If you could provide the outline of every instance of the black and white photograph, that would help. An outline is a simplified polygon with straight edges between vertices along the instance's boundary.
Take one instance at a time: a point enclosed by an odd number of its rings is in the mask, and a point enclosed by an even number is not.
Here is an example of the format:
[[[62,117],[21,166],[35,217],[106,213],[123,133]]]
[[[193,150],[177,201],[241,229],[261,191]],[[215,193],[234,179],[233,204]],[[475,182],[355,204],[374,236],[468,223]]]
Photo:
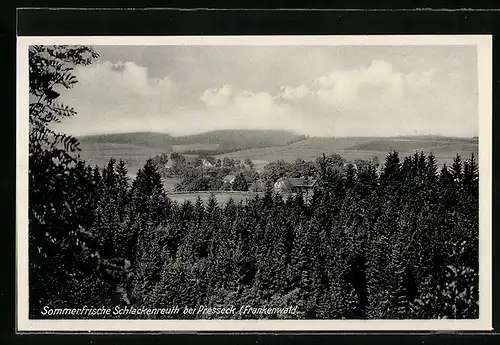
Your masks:
[[[133,37],[18,37],[18,275],[18,323],[27,330],[338,330],[415,329],[491,330],[491,37],[487,36],[419,36]]]

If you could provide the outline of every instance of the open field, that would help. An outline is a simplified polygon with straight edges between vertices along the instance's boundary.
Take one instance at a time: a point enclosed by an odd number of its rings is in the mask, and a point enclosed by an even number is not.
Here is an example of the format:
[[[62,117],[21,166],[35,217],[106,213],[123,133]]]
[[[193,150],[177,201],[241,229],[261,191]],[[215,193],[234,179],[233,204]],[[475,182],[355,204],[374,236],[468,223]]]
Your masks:
[[[399,152],[401,157],[412,154],[416,151],[433,152],[439,165],[451,161],[455,155],[459,154],[463,157],[470,157],[471,153],[478,154],[478,140],[466,138],[423,137],[407,138],[350,138],[311,138],[285,146],[250,149],[232,152],[218,156],[236,158],[242,160],[249,158],[263,163],[282,159],[288,162],[292,162],[299,158],[306,160],[313,160],[325,153],[327,155],[336,153],[349,160],[378,158],[382,163],[390,150],[395,150]]]
[[[194,203],[199,196],[205,204],[213,193],[219,205],[224,204],[231,198],[237,203],[241,201],[245,202],[247,199],[252,198],[256,195],[263,194],[258,192],[250,192],[228,191],[219,192],[217,191],[196,191],[192,192],[173,192],[167,194],[169,198],[173,201],[180,203],[187,201]]]
[[[213,151],[219,149],[219,144],[204,144],[198,143],[196,144],[186,144],[172,145],[172,151],[174,152],[181,153],[191,151]]]
[[[83,141],[80,145],[81,150],[80,155],[82,159],[86,161],[89,165],[103,167],[107,165],[111,157],[113,157],[117,160],[124,160],[130,173],[135,175],[140,167],[144,165],[148,158],[153,157],[166,151],[158,148],[122,143],[91,143]]]

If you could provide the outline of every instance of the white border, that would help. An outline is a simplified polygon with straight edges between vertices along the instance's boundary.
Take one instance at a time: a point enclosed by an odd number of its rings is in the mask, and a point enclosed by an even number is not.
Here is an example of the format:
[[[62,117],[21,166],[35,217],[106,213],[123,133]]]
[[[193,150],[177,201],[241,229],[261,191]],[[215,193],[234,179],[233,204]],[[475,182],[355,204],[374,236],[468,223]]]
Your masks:
[[[414,331],[487,331],[492,330],[492,255],[491,251],[492,225],[491,221],[492,209],[491,182],[492,177],[492,35],[411,35],[365,36],[137,36],[35,37],[22,36],[17,38],[17,182],[16,186],[17,248],[17,331],[122,331],[126,332],[141,331],[264,331]],[[42,45],[76,44],[89,45],[221,45],[229,46],[244,45],[274,46],[355,45],[477,45],[479,132],[480,209],[479,219],[480,227],[479,239],[480,273],[479,290],[480,312],[478,320],[271,320],[53,320],[29,320],[28,293],[28,125],[29,100],[28,75],[28,47],[35,44]]]

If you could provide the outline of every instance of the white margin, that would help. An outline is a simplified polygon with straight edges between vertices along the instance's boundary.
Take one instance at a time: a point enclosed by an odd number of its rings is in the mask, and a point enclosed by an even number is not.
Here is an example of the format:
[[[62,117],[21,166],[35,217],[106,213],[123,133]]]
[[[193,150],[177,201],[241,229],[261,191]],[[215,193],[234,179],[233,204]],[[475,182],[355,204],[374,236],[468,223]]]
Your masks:
[[[142,331],[188,332],[199,331],[456,331],[492,331],[492,194],[492,35],[398,35],[360,36],[129,36],[36,37],[22,36],[17,37],[17,95],[16,224],[16,244],[17,288],[16,292],[17,320],[17,332],[45,332],[64,331],[68,332],[109,331],[127,332]],[[245,45],[273,46],[354,45],[477,45],[479,134],[480,209],[479,220],[480,229],[479,240],[480,271],[479,288],[479,319],[475,320],[37,320],[29,319],[28,258],[28,142],[29,118],[28,47],[35,44],[40,45],[147,45],[222,45],[226,46]]]

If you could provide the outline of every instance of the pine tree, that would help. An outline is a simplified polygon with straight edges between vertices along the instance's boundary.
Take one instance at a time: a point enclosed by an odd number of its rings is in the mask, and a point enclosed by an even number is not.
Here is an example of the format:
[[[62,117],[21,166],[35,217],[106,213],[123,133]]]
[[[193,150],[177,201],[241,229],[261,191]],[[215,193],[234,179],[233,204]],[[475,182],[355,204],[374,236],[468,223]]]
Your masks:
[[[236,176],[232,186],[232,189],[236,191],[248,191],[248,183],[242,173],[240,173],[236,175]]]
[[[103,169],[100,198],[97,201],[96,207],[94,213],[95,220],[92,227],[92,230],[100,256],[106,258],[111,258],[115,257],[115,244],[114,240],[120,226],[119,222],[118,195],[118,191],[117,178],[115,170],[115,161],[112,157],[107,166]]]
[[[460,155],[457,154],[453,160],[453,163],[451,167],[451,172],[454,181],[457,186],[462,182],[463,173],[462,162]]]
[[[363,198],[367,198],[371,196],[375,190],[378,184],[378,180],[376,171],[373,165],[369,163],[358,162],[357,167],[358,165],[357,184],[356,182],[355,192],[358,197]]]
[[[399,181],[398,180],[400,169],[400,161],[398,153],[395,151],[391,151],[386,157],[385,164],[382,173],[380,177],[381,186],[384,188],[390,188],[389,193],[393,192],[393,191],[399,187],[396,185]]]
[[[478,166],[474,154],[472,153],[470,158],[464,162],[463,177],[463,187],[467,194],[469,196],[473,198],[477,198],[479,187],[479,182]]]
[[[438,183],[437,185],[438,175],[438,170],[436,160],[434,154],[431,152],[427,157],[427,161],[425,169],[425,174],[424,178],[425,182],[425,186],[422,191],[424,193],[424,197],[430,204],[434,205],[437,203]]]
[[[345,186],[347,189],[351,189],[355,186],[356,180],[356,171],[353,164],[351,163],[350,162],[347,166],[345,176]]]
[[[369,249],[367,252],[367,278],[368,304],[366,314],[369,319],[380,319],[387,318],[387,302],[388,304],[387,294],[389,290],[390,278],[391,273],[388,270],[389,264],[390,246],[389,237],[387,234],[381,233],[380,235],[372,238],[369,243]]]

